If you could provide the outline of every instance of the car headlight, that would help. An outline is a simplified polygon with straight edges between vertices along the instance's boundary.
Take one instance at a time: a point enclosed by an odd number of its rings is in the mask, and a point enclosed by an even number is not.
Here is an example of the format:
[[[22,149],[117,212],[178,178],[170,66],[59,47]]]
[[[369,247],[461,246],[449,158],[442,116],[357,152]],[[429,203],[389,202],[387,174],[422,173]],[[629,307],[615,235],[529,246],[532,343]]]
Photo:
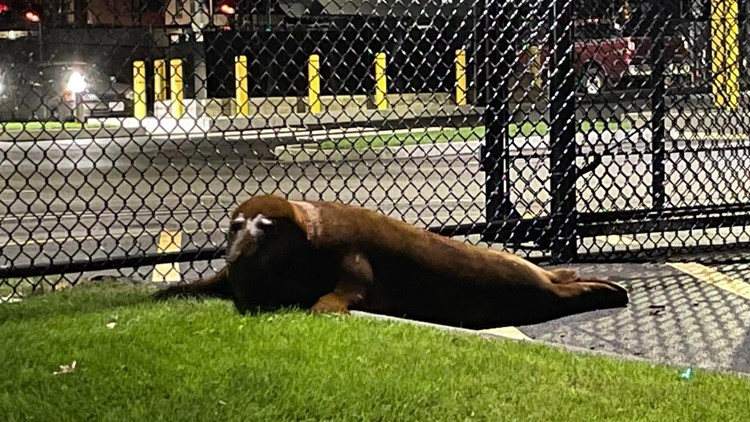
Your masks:
[[[74,93],[81,93],[87,88],[87,84],[82,74],[78,72],[73,72],[70,77],[67,84],[67,89]]]

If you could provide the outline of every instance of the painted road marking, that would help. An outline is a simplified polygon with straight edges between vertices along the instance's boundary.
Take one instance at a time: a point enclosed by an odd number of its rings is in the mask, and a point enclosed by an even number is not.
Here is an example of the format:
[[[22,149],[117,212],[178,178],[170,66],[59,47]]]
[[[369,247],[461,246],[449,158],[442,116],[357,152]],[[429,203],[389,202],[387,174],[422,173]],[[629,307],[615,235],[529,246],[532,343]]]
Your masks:
[[[636,239],[632,236],[622,235],[607,235],[606,238],[606,242],[612,245],[630,245],[634,243]]]
[[[161,232],[157,248],[157,253],[172,252],[176,252],[181,249],[182,241],[182,231],[173,231],[165,230]],[[181,275],[179,267],[179,263],[168,263],[166,264],[159,264],[155,266],[152,276],[152,282],[172,282],[181,280]]]
[[[500,327],[498,328],[480,330],[480,332],[486,333],[517,340],[532,340],[527,336],[522,331],[515,327]]]
[[[695,277],[702,281],[712,284],[724,290],[749,300],[750,298],[750,284],[735,278],[729,276],[712,268],[696,263],[666,263],[671,267]]]

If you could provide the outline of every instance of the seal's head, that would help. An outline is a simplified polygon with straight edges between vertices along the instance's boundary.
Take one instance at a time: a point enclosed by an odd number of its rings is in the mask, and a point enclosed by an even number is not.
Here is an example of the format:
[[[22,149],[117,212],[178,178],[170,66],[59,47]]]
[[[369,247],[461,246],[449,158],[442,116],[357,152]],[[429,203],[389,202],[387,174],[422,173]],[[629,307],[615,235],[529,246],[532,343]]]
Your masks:
[[[306,307],[311,306],[322,295],[333,289],[336,281],[335,267],[326,254],[318,250],[307,238],[305,231],[293,220],[287,217],[269,216],[265,213],[255,213],[250,214],[240,213],[233,214],[227,238],[228,247],[226,255],[228,284],[237,309],[243,314],[256,307],[267,308],[291,305]]]
[[[249,257],[255,254],[262,245],[273,233],[276,225],[274,220],[268,218],[262,214],[258,214],[249,219],[241,213],[234,217],[231,222],[227,236],[227,250],[226,259],[228,263],[232,263],[242,256]]]

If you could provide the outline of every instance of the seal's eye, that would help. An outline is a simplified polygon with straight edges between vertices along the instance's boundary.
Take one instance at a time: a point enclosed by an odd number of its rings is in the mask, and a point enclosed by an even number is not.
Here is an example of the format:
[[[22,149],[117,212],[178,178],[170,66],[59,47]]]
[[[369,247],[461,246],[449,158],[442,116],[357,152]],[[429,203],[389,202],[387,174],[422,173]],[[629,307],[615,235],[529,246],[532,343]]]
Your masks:
[[[273,233],[275,230],[275,221],[266,217],[259,213],[255,218],[252,219],[248,225],[249,230],[251,235],[257,237],[261,237]]]
[[[231,222],[230,225],[230,232],[237,232],[241,230],[245,227],[246,221],[244,218],[237,218]]]
[[[275,226],[274,221],[264,217],[261,217],[258,221],[258,226],[263,229],[269,229],[274,227]]]

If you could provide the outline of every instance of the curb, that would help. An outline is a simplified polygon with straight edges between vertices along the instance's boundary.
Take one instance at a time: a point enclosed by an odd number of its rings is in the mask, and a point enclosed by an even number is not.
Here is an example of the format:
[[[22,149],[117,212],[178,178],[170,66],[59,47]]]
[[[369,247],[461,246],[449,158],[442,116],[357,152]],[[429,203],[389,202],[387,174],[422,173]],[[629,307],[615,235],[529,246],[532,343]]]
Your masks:
[[[449,142],[433,144],[372,148],[361,150],[351,148],[344,150],[322,150],[317,147],[287,146],[275,147],[272,152],[279,162],[284,162],[304,163],[311,162],[348,161],[354,161],[386,159],[401,159],[452,156],[467,156],[472,155],[479,157],[481,142],[476,141],[468,142]]]

